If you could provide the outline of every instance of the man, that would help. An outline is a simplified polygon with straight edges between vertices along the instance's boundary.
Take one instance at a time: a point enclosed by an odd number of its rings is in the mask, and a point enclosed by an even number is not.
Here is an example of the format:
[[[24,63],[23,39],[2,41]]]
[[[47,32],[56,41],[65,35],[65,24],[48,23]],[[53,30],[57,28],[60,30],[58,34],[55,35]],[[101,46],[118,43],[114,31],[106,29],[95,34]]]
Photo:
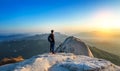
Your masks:
[[[54,50],[55,41],[54,36],[54,30],[51,30],[51,34],[48,36],[48,40],[50,43],[50,53],[54,54],[55,53]]]

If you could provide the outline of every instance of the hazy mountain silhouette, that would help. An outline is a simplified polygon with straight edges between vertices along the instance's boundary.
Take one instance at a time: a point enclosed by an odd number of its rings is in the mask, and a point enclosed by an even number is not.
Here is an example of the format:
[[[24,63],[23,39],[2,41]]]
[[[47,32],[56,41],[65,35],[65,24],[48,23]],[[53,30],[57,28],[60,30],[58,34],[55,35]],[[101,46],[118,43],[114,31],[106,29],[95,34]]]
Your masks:
[[[49,34],[38,34],[36,35],[24,37],[20,39],[16,39],[7,41],[0,42],[0,59],[3,59],[5,57],[16,57],[20,55],[24,57],[25,59],[28,58],[32,57],[34,55],[41,54],[47,52],[49,52],[49,43],[47,39],[48,35]],[[57,48],[58,46],[58,45],[62,43],[65,39],[67,36],[59,33],[55,33],[56,45]]]

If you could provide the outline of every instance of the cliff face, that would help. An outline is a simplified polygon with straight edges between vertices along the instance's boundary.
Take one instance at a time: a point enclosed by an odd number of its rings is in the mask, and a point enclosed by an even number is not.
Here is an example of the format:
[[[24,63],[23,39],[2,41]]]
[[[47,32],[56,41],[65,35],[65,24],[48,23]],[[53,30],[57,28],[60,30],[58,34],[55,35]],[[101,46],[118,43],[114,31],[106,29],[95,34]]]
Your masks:
[[[117,66],[108,61],[101,59],[93,58],[86,56],[80,55],[76,55],[68,53],[59,53],[52,55],[53,54],[48,54],[38,55],[26,60],[25,61],[13,64],[11,64],[5,65],[0,67],[0,71],[120,71],[120,68]]]
[[[93,55],[89,48],[84,42],[79,39],[72,36],[70,37],[68,37],[56,50],[56,52],[62,52],[69,53],[73,53],[77,55],[85,55],[91,57],[93,57]]]

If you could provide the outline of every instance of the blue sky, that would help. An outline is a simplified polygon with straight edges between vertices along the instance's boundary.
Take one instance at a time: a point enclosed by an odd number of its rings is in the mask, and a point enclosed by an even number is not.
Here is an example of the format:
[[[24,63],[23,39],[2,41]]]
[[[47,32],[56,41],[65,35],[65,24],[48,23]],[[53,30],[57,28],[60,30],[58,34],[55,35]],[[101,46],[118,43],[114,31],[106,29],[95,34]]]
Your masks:
[[[113,10],[118,13],[119,13],[120,9],[119,11],[120,5],[120,1],[118,0],[0,0],[0,32],[5,33],[11,33],[18,32],[16,33],[23,32],[47,32],[51,29],[58,31],[70,32],[69,31],[73,32],[77,31],[78,32],[79,30],[83,30],[83,28],[82,29],[78,29],[78,28],[82,28],[80,27],[83,26],[88,28],[89,26],[88,22],[92,22],[90,21],[94,19],[96,18],[92,16],[95,14],[97,13],[95,12],[101,11],[101,10],[106,12],[113,11]],[[114,13],[111,13],[107,15],[110,15]],[[93,25],[95,24],[90,24]],[[95,27],[98,25],[94,26]],[[92,17],[93,19],[91,19]],[[116,26],[118,26],[117,24]],[[93,28],[92,26],[91,28]],[[72,27],[72,31],[71,29]],[[107,8],[107,11],[106,10]],[[76,28],[77,26],[77,29]]]

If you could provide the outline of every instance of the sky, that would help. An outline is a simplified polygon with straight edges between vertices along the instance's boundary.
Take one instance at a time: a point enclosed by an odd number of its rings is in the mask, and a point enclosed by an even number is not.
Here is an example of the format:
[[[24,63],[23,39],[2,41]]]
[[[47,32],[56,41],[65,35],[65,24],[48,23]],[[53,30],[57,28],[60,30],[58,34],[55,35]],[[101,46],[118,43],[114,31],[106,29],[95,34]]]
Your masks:
[[[98,30],[103,31],[108,31],[115,30],[119,31],[120,25],[120,19],[119,21],[120,15],[120,1],[118,0],[0,0],[0,33],[17,33],[36,32],[48,32],[52,29],[53,29],[57,32],[73,32],[90,31],[94,31]]]

